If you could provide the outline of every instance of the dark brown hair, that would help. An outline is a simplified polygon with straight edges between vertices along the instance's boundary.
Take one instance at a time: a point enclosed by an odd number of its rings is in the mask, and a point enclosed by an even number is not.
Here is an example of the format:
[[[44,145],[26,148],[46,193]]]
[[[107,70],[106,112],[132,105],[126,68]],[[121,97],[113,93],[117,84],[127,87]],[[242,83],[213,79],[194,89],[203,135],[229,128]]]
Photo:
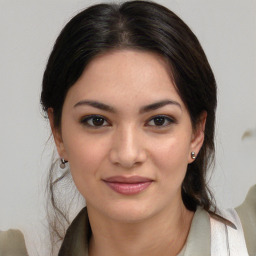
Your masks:
[[[194,34],[184,22],[174,13],[161,5],[147,1],[130,1],[120,4],[98,4],[84,10],[71,19],[61,32],[57,39],[47,64],[43,79],[41,101],[44,112],[53,107],[54,115],[54,126],[60,129],[62,109],[66,95],[71,86],[76,82],[89,62],[98,55],[114,49],[133,49],[158,53],[168,61],[172,76],[180,96],[188,109],[193,126],[195,127],[202,112],[207,111],[207,118],[204,143],[194,162],[189,165],[182,186],[182,198],[187,209],[194,211],[198,205],[209,211],[213,204],[212,198],[206,182],[206,172],[214,157],[214,135],[216,100],[216,85],[214,76],[201,45]],[[54,178],[52,167],[49,180],[51,193],[51,201],[55,210],[65,216],[58,206],[54,189],[58,183]]]

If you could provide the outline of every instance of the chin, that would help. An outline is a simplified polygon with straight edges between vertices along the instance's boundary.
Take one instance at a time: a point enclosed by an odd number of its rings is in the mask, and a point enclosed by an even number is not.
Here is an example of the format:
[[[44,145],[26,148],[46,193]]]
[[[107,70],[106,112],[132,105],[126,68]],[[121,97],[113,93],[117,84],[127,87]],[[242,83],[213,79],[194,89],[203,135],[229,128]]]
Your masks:
[[[108,207],[107,212],[104,213],[109,216],[108,217],[114,221],[125,223],[138,223],[143,221],[149,218],[154,215],[154,210],[153,212],[152,206],[152,204],[150,208],[147,204],[144,205],[140,202],[132,203],[124,202],[120,202],[117,204],[113,204],[111,208]]]

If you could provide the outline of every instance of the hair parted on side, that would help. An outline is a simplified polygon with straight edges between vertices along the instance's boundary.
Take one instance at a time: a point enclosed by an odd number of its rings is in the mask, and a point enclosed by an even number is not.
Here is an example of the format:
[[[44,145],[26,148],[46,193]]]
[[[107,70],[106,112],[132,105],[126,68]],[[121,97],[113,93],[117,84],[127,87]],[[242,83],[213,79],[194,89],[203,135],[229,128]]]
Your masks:
[[[128,1],[120,4],[97,4],[82,11],[70,20],[61,32],[57,39],[44,72],[41,97],[41,102],[44,112],[52,107],[54,115],[54,124],[56,128],[61,128],[62,107],[67,93],[70,88],[77,81],[88,64],[92,59],[111,50],[126,49],[133,49],[158,53],[165,58],[170,67],[170,74],[181,98],[187,107],[193,127],[196,126],[202,112],[207,111],[204,143],[194,162],[188,165],[187,173],[182,185],[182,199],[187,209],[194,211],[198,205],[208,211],[214,207],[213,199],[207,184],[206,173],[214,158],[214,145],[215,113],[217,101],[216,96],[216,83],[213,73],[203,50],[197,38],[187,25],[175,14],[168,9],[156,3],[148,1]],[[65,216],[58,204],[57,195],[55,189],[58,184],[55,179],[54,168],[50,168],[49,183],[52,205],[56,212]],[[58,235],[62,240],[62,234]],[[64,179],[65,175],[60,180]]]

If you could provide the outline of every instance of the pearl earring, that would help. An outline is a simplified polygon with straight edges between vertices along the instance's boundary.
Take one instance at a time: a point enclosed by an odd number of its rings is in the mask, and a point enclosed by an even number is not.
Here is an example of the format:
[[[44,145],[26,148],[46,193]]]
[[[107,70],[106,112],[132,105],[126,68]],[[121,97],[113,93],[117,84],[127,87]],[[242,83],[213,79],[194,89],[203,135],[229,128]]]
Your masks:
[[[191,152],[191,157],[192,159],[196,159],[196,155],[195,152]]]
[[[65,169],[66,165],[66,163],[69,161],[67,161],[63,158],[61,158],[60,161],[60,167],[61,169]]]

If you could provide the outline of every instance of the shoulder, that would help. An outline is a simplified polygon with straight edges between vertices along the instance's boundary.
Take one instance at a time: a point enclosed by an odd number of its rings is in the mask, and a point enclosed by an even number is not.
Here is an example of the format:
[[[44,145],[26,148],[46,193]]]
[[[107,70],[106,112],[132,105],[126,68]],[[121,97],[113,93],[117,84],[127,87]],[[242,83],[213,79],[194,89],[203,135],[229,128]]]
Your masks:
[[[11,229],[7,231],[0,231],[0,255],[3,256],[10,256],[8,255],[17,256],[28,256],[27,250],[26,250],[24,237],[20,230],[16,230]]]
[[[252,255],[256,255],[256,185],[252,186],[254,187],[251,187],[248,193],[244,202],[238,207],[236,209],[237,212],[241,221],[243,227],[244,233],[245,238],[249,254]]]

